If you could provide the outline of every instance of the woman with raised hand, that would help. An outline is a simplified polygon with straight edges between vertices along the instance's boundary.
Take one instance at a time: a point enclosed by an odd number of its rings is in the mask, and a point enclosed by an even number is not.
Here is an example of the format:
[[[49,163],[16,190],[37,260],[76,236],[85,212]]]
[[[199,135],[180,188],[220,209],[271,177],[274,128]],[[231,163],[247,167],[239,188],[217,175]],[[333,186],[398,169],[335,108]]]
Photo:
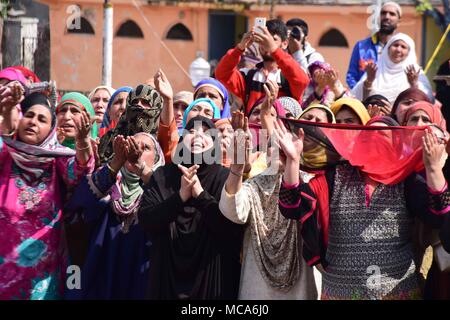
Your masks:
[[[243,182],[242,178],[244,171],[246,154],[239,163],[236,157],[231,165],[229,174],[220,198],[219,207],[224,216],[234,223],[245,226],[245,232],[243,246],[243,257],[238,298],[244,300],[261,299],[317,299],[317,292],[314,282],[313,269],[307,266],[301,255],[302,242],[299,233],[298,222],[284,217],[280,213],[277,203],[284,167],[285,157],[274,152],[276,148],[270,147],[268,151],[269,166],[276,170],[265,170],[260,174]],[[250,145],[249,137],[245,137],[245,121],[241,121],[241,125],[234,125],[240,134],[236,134],[233,140],[235,156],[239,151],[249,150]],[[233,118],[238,117],[235,112]]]
[[[303,149],[303,130],[294,134],[288,131],[281,122],[277,122],[275,131],[282,150],[287,158],[279,200],[279,209],[285,217],[301,221],[303,240],[307,243],[309,264],[319,264],[324,267],[323,280],[322,299],[417,299],[421,298],[411,242],[411,233],[410,226],[414,215],[433,225],[441,225],[448,204],[449,193],[440,162],[445,146],[428,130],[423,137],[423,161],[426,173],[426,182],[418,175],[414,173],[398,183],[390,184],[382,184],[372,179],[370,175],[347,163],[339,164],[333,168],[327,169],[324,175],[317,176],[307,183],[303,182],[299,175],[300,155]],[[389,134],[384,139],[392,139]]]
[[[83,178],[66,207],[66,211],[81,214],[83,221],[90,226],[89,242],[86,256],[82,263],[80,288],[67,288],[65,299],[144,299],[148,282],[148,271],[151,264],[149,258],[151,246],[148,238],[138,224],[137,213],[142,201],[143,190],[142,185],[148,182],[151,176],[156,169],[164,164],[164,157],[157,141],[151,134],[144,132],[138,132],[126,138],[120,135],[114,136],[113,147],[114,154],[112,160],[101,167],[94,173]]]
[[[0,220],[3,221],[0,239],[0,299],[58,299],[62,297],[66,272],[65,249],[62,226],[62,209],[67,188],[76,185],[83,175],[93,169],[93,160],[89,134],[92,126],[88,115],[84,111],[79,119],[74,121],[75,131],[75,150],[61,146],[56,139],[56,116],[53,108],[45,95],[38,93],[33,93],[25,98],[20,104],[23,115],[15,128],[13,122],[7,120],[7,125],[3,127],[3,134],[0,140],[0,199]],[[18,100],[2,105],[3,118],[8,119],[15,116],[12,114],[19,111],[15,107]]]
[[[210,131],[215,127],[210,119],[197,115],[187,123],[173,162],[157,169],[144,189],[143,199],[138,216],[140,226],[146,230],[152,243],[149,288],[149,298],[154,299],[237,299],[240,269],[239,258],[243,231],[242,227],[233,223],[223,216],[219,209],[220,195],[228,175],[228,170],[221,165],[220,156],[220,148],[216,136]]]
[[[407,35],[402,33],[396,33],[388,42],[383,49],[380,59],[377,64],[371,63],[367,66],[365,74],[352,90],[352,94],[358,99],[362,101],[371,95],[378,94],[385,96],[392,105],[400,93],[409,88],[417,88],[424,92],[431,100],[433,98],[432,89],[429,81],[423,72],[417,64],[417,59],[415,51],[415,44],[413,39]]]

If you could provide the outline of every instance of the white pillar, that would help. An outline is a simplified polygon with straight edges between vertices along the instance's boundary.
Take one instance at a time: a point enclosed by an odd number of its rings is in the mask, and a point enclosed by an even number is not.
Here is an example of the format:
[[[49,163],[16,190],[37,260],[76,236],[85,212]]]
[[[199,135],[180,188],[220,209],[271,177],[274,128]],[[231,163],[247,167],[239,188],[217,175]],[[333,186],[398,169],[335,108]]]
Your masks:
[[[109,0],[105,0],[104,7],[104,15],[103,38],[103,57],[102,80],[103,85],[111,86],[112,82],[112,57],[113,35],[113,9],[112,4],[109,3]]]

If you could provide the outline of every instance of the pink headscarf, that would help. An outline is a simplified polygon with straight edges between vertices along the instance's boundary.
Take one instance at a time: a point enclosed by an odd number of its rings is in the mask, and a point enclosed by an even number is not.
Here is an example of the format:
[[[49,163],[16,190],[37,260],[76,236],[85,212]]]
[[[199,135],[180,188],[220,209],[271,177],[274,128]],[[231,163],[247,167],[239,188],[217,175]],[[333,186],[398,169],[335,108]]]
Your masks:
[[[27,80],[23,74],[18,70],[12,67],[8,67],[0,71],[0,79],[6,79],[10,81],[18,81],[22,83],[22,85],[26,85],[27,84]]]

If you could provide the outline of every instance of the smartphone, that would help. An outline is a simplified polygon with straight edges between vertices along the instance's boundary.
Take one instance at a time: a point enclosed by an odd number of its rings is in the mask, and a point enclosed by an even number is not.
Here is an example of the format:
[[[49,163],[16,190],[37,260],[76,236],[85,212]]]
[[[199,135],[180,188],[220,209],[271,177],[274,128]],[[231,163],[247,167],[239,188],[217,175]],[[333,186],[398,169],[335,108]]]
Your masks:
[[[257,27],[265,27],[266,25],[266,18],[262,17],[256,17],[254,23],[254,31],[257,32],[262,33],[262,30],[259,28]]]

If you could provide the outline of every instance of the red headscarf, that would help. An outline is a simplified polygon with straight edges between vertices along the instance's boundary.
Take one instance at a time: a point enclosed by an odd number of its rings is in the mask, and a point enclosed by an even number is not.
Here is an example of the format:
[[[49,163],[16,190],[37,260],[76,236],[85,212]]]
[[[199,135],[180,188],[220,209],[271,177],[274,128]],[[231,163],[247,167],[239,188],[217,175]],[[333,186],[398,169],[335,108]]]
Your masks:
[[[417,111],[420,110],[424,111],[430,118],[431,122],[437,125],[441,128],[445,130],[446,126],[445,120],[441,112],[440,108],[428,102],[424,101],[420,101],[415,103],[409,108],[405,114],[403,125],[405,125],[412,114]]]
[[[26,78],[33,83],[36,83],[41,82],[41,81],[34,72],[27,68],[23,66],[15,66],[11,67],[21,72],[25,77]]]

